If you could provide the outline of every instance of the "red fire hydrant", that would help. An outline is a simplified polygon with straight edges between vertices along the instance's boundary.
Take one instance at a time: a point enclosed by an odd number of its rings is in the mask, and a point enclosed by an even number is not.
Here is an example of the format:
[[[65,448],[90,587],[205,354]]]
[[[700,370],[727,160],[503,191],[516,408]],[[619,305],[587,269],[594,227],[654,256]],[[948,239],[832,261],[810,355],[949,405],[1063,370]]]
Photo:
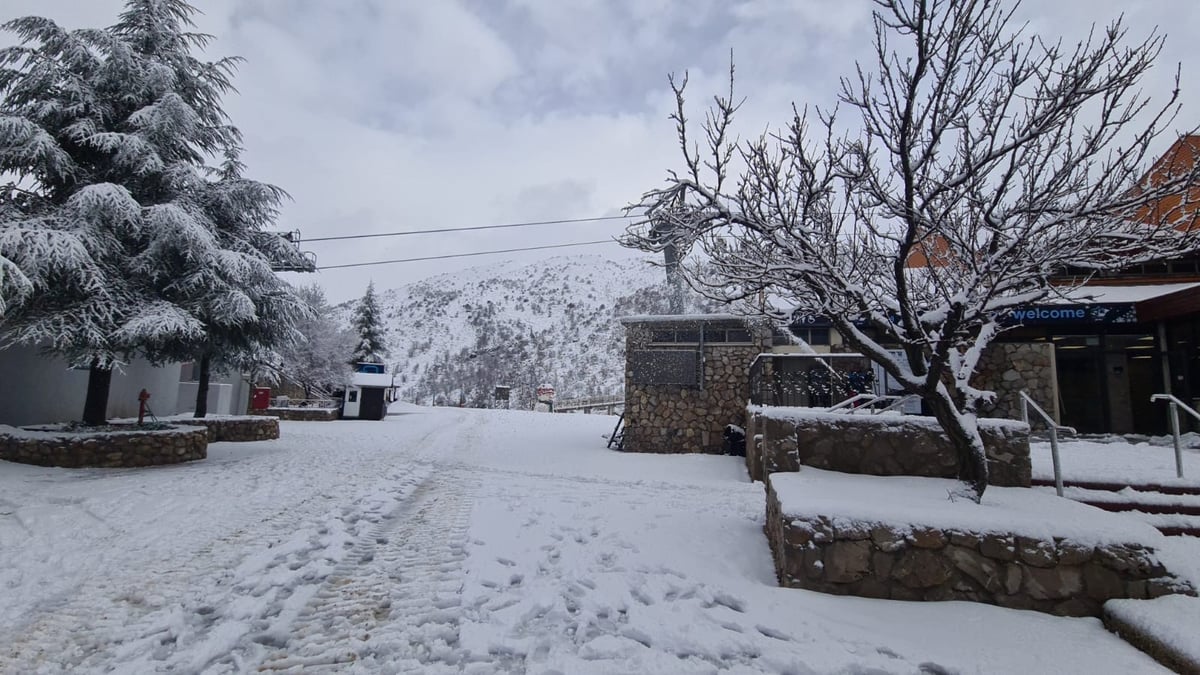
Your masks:
[[[147,402],[150,397],[150,395],[147,390],[143,388],[138,395],[139,404],[138,425],[142,425],[147,406]]]

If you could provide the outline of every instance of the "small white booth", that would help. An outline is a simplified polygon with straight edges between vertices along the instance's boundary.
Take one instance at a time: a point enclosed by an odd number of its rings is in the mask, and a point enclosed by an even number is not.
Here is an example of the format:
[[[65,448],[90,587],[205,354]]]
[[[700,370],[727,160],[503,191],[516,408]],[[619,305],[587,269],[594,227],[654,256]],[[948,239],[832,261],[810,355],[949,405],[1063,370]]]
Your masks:
[[[385,365],[376,363],[358,363],[346,389],[343,400],[342,419],[360,419],[383,420],[387,414],[386,393],[393,386],[392,375],[385,372]]]

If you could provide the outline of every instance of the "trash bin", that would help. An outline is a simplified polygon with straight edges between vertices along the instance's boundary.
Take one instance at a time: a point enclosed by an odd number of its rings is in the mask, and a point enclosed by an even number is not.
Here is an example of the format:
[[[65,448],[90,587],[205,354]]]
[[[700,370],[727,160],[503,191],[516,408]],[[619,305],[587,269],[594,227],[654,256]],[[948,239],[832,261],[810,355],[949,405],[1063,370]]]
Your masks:
[[[266,410],[270,405],[270,388],[264,387],[255,387],[252,392],[251,403],[251,409],[256,410]]]
[[[746,454],[746,438],[744,429],[736,425],[726,425],[723,434],[723,446],[724,454],[744,457]]]

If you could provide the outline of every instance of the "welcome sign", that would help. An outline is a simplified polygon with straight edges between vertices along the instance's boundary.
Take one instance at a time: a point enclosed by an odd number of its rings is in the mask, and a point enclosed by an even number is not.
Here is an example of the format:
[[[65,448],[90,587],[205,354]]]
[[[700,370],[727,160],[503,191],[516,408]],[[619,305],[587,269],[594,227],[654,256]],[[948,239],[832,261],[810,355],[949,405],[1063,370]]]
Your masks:
[[[1116,324],[1137,323],[1135,306],[1131,303],[1112,303],[1108,304],[1074,305],[1045,305],[1033,306],[1011,310],[1005,323],[1011,325],[1101,324]]]

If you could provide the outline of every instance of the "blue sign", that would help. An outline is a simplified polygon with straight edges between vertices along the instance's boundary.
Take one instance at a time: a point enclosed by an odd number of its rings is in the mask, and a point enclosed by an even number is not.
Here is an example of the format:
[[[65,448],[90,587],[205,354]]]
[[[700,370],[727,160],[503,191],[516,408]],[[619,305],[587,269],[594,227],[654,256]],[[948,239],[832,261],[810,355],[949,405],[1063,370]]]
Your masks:
[[[1004,323],[1024,325],[1094,324],[1118,324],[1137,323],[1135,307],[1132,303],[1114,304],[1060,305],[1037,305],[1011,310]]]

